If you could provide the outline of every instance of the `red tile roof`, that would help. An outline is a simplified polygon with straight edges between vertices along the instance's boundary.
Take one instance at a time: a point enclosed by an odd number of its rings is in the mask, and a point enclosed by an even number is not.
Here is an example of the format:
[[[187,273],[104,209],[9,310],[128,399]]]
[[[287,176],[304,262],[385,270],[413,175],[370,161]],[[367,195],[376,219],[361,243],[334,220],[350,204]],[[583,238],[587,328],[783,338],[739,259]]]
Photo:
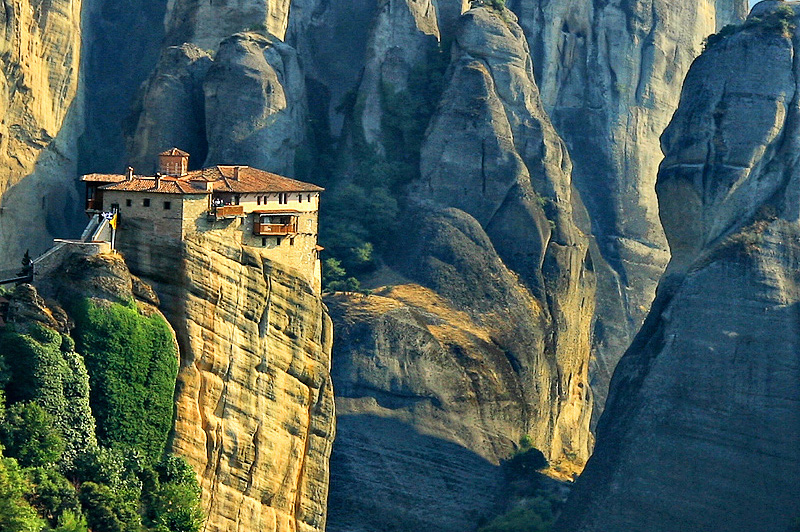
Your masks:
[[[110,183],[114,183],[125,180],[126,176],[119,174],[99,174],[89,174],[82,176],[81,180],[87,182],[95,182]]]
[[[204,187],[206,186],[201,187],[182,179],[166,177],[162,177],[159,184],[158,188],[155,187],[155,178],[134,178],[131,180],[124,180],[120,182],[107,185],[102,187],[103,190],[128,191],[131,192],[142,192],[166,194],[210,194],[211,192]]]
[[[175,147],[172,148],[159,154],[161,156],[182,156],[189,157],[189,153],[186,152],[179,149]]]
[[[101,188],[108,190],[141,191],[164,193],[205,193],[205,190],[197,190],[200,183],[192,184],[192,182],[212,182],[213,192],[244,193],[305,192],[321,192],[323,188],[316,185],[288,178],[247,166],[237,166],[220,165],[191,172],[179,177],[162,176],[160,190],[154,190],[154,177],[135,176],[132,180],[126,181],[125,175],[105,174],[89,174],[82,177],[82,181],[91,182],[114,183]],[[238,167],[238,179],[234,178]]]

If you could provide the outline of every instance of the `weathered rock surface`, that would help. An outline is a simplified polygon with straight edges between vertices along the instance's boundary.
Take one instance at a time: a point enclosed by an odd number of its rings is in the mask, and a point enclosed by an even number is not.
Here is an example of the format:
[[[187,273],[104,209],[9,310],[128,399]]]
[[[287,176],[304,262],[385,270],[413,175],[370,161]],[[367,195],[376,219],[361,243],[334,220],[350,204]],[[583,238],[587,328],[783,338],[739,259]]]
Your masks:
[[[703,39],[724,24],[741,20],[748,6],[745,0],[705,0],[697,2],[666,0],[593,2],[575,1],[556,2],[519,0],[508,3],[518,14],[530,42],[543,102],[556,128],[569,147],[574,167],[573,178],[591,217],[582,222],[582,229],[593,234],[596,242],[595,264],[598,274],[598,313],[593,384],[601,410],[611,372],[643,321],[653,299],[655,287],[669,257],[659,218],[653,183],[662,157],[658,140],[676,108],[685,73],[702,48]]]
[[[207,53],[191,44],[185,44],[179,47],[169,47],[164,50],[158,65],[142,89],[132,114],[139,117],[133,136],[128,138],[128,163],[139,173],[152,176],[155,172],[158,153],[177,145],[192,155],[190,162],[197,166],[204,161],[208,151],[206,136],[205,111],[205,97],[203,91],[203,81],[213,60]]]
[[[124,171],[127,161],[125,155],[125,129],[128,124],[127,118],[138,91],[159,61],[164,37],[164,19],[168,0],[83,0],[82,27],[83,36],[82,87],[83,99],[80,104],[85,123],[79,146],[79,173],[118,173]]]
[[[371,29],[380,2],[365,2],[361,0],[341,0],[334,2],[323,0],[292,0],[286,42],[295,48],[298,52],[306,78],[310,80],[309,93],[316,119],[330,124],[331,130],[337,134],[342,124],[342,114],[336,109],[344,103],[348,94],[357,89],[364,66]]]
[[[75,148],[71,143],[77,136],[74,131],[75,113],[74,105],[77,97],[81,37],[80,24],[81,2],[58,0],[41,5],[25,0],[7,1],[0,19],[0,122],[0,247],[0,267],[15,267],[27,248],[33,253],[44,250],[54,234],[67,225],[72,211],[70,207],[78,195],[72,190],[70,168],[74,168]],[[66,122],[72,124],[62,131]]]
[[[542,108],[525,39],[511,12],[500,13],[484,8],[470,10],[462,17],[456,37],[449,81],[439,111],[432,121],[422,152],[422,180],[414,196],[421,205],[430,204],[455,208],[465,212],[479,224],[478,234],[484,232],[503,264],[519,277],[528,297],[535,297],[544,319],[530,324],[546,340],[544,346],[527,353],[534,373],[546,362],[558,367],[544,379],[557,392],[544,402],[556,407],[544,417],[534,414],[530,424],[552,426],[552,431],[537,443],[552,460],[567,452],[579,462],[587,457],[591,447],[586,429],[591,407],[587,370],[594,299],[594,279],[586,238],[573,223],[569,156]],[[524,386],[534,395],[542,398],[544,381],[535,387]],[[473,268],[466,259],[458,269]]]
[[[367,48],[367,55],[355,107],[356,134],[362,137],[364,142],[383,156],[385,140],[382,123],[386,114],[384,100],[407,89],[412,69],[426,67],[431,56],[437,49],[440,38],[436,9],[431,0],[387,0],[381,3]]]
[[[251,32],[232,36],[221,44],[204,82],[206,126],[208,145],[208,154],[205,165],[222,164],[246,164],[285,175],[293,175],[295,152],[305,138],[307,116],[305,82],[294,49],[272,36]],[[235,108],[230,105],[231,101],[237,102]]]
[[[670,531],[675,530],[786,531],[799,516],[797,502],[800,498],[800,368],[798,339],[800,198],[798,68],[794,60],[798,45],[797,31],[789,37],[763,23],[732,35],[712,46],[694,64],[686,80],[679,109],[662,139],[666,156],[658,175],[658,203],[673,256],[647,321],[614,373],[607,407],[599,423],[596,449],[556,529],[566,531]]]
[[[210,2],[195,0],[173,0],[169,3],[166,18],[166,41],[168,45],[180,45],[187,42],[195,44],[203,49],[216,50],[223,39],[233,34],[249,30],[265,30],[283,40],[285,36],[288,24],[291,0],[245,0]]]
[[[295,50],[271,35],[261,32],[247,32],[233,35],[222,43],[213,60],[206,52],[191,44],[165,49],[158,66],[142,89],[132,120],[133,125],[128,141],[129,160],[138,168],[153,169],[157,153],[176,145],[193,156],[189,163],[196,167],[220,164],[244,164],[289,176],[294,175],[295,153],[305,140],[307,116],[305,81]]]
[[[176,331],[182,356],[176,392],[176,420],[171,449],[188,460],[199,474],[209,531],[246,530],[276,532],[325,530],[328,483],[328,461],[334,435],[334,405],[330,374],[332,327],[321,300],[306,281],[287,272],[244,247],[211,236],[194,235],[187,239],[181,252],[164,255],[160,261],[140,261],[138,273],[155,284],[166,315]]]
[[[336,296],[329,301],[337,328],[333,375],[341,424],[332,460],[331,531],[402,530],[469,530],[497,510],[502,475],[496,464],[510,455],[524,434],[566,475],[579,470],[593,446],[588,428],[592,403],[588,380],[591,320],[594,307],[594,282],[587,240],[572,221],[570,163],[565,149],[541,107],[524,36],[511,15],[480,8],[467,12],[457,27],[454,55],[442,103],[430,126],[422,152],[422,180],[413,185],[412,207],[402,217],[403,247],[388,259],[397,277],[370,297]]]

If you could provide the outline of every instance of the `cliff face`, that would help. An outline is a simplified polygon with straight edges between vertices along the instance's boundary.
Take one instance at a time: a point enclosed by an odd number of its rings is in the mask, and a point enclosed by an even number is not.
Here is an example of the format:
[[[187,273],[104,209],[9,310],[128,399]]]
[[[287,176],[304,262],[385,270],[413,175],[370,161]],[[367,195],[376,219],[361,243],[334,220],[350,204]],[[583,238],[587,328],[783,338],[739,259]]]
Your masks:
[[[598,312],[593,373],[593,385],[601,410],[612,370],[638,330],[650,306],[657,282],[669,258],[653,184],[662,155],[658,140],[676,108],[684,76],[695,57],[700,53],[704,38],[723,25],[742,19],[747,7],[746,0],[685,2],[669,0],[590,2],[579,1],[551,2],[511,2],[529,39],[544,106],[568,146],[574,166],[573,179],[591,218],[582,220],[582,230],[594,234],[595,262],[598,274]]]
[[[163,298],[164,311],[176,331],[182,355],[176,392],[176,418],[171,450],[187,459],[199,474],[209,530],[320,531],[325,528],[328,481],[328,460],[334,435],[333,391],[329,374],[332,338],[332,326],[320,299],[305,280],[292,275],[245,248],[228,243],[225,239],[195,235],[169,260],[156,261],[139,273],[157,279],[155,286]]]
[[[72,226],[69,222],[77,195],[72,190],[71,181],[76,157],[77,97],[81,38],[80,25],[81,2],[55,0],[41,7],[37,2],[16,0],[7,2],[0,18],[0,54],[0,139],[0,247],[5,251],[0,258],[0,267],[12,267],[18,264],[26,247],[33,252],[45,249],[54,233],[59,234],[59,227]]]
[[[599,423],[597,447],[563,514],[558,530],[649,531],[713,529],[723,523],[726,530],[786,531],[797,517],[797,501],[800,496],[800,408],[800,361],[797,356],[798,262],[800,172],[797,163],[800,110],[798,106],[797,17],[786,11],[788,4],[800,13],[796,2],[763,4],[759,13],[765,19],[711,45],[689,71],[678,111],[662,139],[666,156],[659,173],[657,187],[662,219],[673,256],[646,324],[614,373],[607,407]]]
[[[462,17],[455,31],[455,43],[441,104],[431,120],[421,152],[421,178],[411,184],[410,207],[400,218],[403,247],[389,254],[392,270],[377,275],[384,286],[367,298],[340,296],[329,299],[337,329],[333,366],[340,425],[332,461],[331,530],[417,529],[468,530],[497,510],[502,475],[496,464],[510,455],[523,435],[528,435],[564,475],[579,471],[591,450],[588,368],[594,289],[587,239],[573,223],[569,156],[542,108],[525,39],[511,12],[477,8]]]
[[[218,164],[245,164],[286,175],[294,175],[296,153],[305,140],[307,111],[305,83],[295,50],[271,35],[259,31],[235,34],[222,42],[214,57],[192,44],[166,48],[156,68],[140,92],[131,120],[131,132],[127,140],[130,162],[143,171],[153,170],[158,153],[173,146],[181,146],[193,156],[189,163],[196,167]]]
[[[265,30],[283,40],[285,36],[288,23],[291,0],[240,0],[236,2],[201,2],[197,0],[175,0],[169,3],[166,16],[166,44],[171,45],[180,45],[187,42],[195,44],[203,49],[216,50],[222,40],[233,34],[248,30]]]

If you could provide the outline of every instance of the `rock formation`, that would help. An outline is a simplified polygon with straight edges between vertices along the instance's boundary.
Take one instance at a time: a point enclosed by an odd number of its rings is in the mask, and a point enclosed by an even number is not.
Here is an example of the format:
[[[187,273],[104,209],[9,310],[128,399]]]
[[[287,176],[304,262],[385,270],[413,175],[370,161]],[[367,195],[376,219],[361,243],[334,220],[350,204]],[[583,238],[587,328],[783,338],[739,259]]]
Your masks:
[[[232,36],[221,44],[204,82],[206,127],[208,144],[208,154],[205,165],[220,164],[244,164],[290,176],[294,174],[295,151],[304,141],[306,129],[306,98],[304,76],[299,66],[295,50],[272,36],[252,32]],[[237,102],[235,108],[230,105],[231,101]]]
[[[153,167],[156,153],[176,145],[191,153],[193,166],[208,166],[216,164],[244,164],[286,175],[293,175],[296,151],[305,141],[307,111],[305,81],[294,50],[273,36],[262,32],[247,32],[233,35],[222,43],[213,60],[208,54],[191,44],[167,48],[147,83],[143,86],[133,117],[134,126],[128,139],[128,150],[131,163],[144,170]]]
[[[201,2],[197,0],[176,0],[170,3],[166,17],[166,41],[168,45],[180,45],[187,42],[195,44],[204,49],[216,50],[223,39],[235,33],[251,30],[264,30],[283,40],[287,31],[291,0],[238,0],[234,2]]]
[[[70,220],[77,195],[70,184],[74,168],[79,110],[74,105],[77,96],[81,37],[80,24],[81,2],[56,0],[43,6],[24,0],[7,1],[0,19],[1,36],[0,43],[0,140],[0,229],[0,268],[16,266],[27,248],[33,253],[45,250],[54,234],[62,235],[65,228],[71,227]]]
[[[384,529],[396,525],[402,530],[467,530],[495,511],[502,475],[496,464],[510,455],[524,434],[566,475],[578,471],[591,450],[588,366],[595,283],[586,239],[573,223],[569,157],[544,112],[537,91],[526,41],[511,12],[477,7],[462,17],[457,28],[453,56],[442,102],[429,127],[422,151],[422,179],[412,185],[411,208],[400,218],[403,246],[388,258],[394,272],[382,272],[389,282],[370,297],[340,295],[329,300],[337,327],[333,373],[340,426],[332,460],[331,531]]]
[[[325,530],[328,483],[328,460],[334,435],[334,402],[329,371],[333,330],[320,298],[306,282],[241,246],[207,235],[194,235],[187,240],[182,249],[164,249],[161,261],[140,261],[138,273],[153,284],[160,295],[164,312],[176,331],[182,355],[176,392],[176,418],[171,450],[187,459],[198,473],[208,516],[207,531],[248,530],[274,532]]]
[[[643,321],[653,299],[655,287],[669,257],[658,214],[653,182],[662,156],[658,140],[676,108],[685,73],[701,49],[704,38],[723,25],[735,21],[746,12],[746,0],[685,2],[670,0],[592,2],[578,1],[554,2],[517,0],[508,4],[517,12],[530,42],[543,102],[556,128],[569,147],[574,167],[573,178],[591,217],[582,221],[582,229],[595,235],[595,264],[598,274],[598,313],[592,383],[601,409],[611,372]]]
[[[787,531],[797,518],[800,495],[800,361],[798,357],[797,310],[800,299],[798,268],[800,169],[797,164],[800,111],[798,104],[797,26],[800,7],[797,2],[764,2],[753,10],[764,19],[750,19],[744,28],[712,43],[688,73],[679,108],[662,139],[665,156],[657,181],[659,205],[672,258],[647,321],[614,373],[607,407],[599,423],[596,449],[565,510],[557,531],[665,531],[670,530]]]
[[[191,164],[198,165],[204,161],[208,151],[206,135],[205,110],[205,96],[203,92],[203,82],[213,59],[205,52],[190,43],[177,47],[170,47],[164,50],[158,65],[142,89],[132,114],[139,117],[135,130],[128,140],[129,163],[140,174],[151,175],[155,173],[158,153],[177,145],[192,155]]]
[[[355,130],[353,134],[363,138],[364,142],[384,156],[387,139],[382,127],[387,113],[385,100],[408,89],[409,77],[414,69],[426,68],[432,54],[437,50],[440,37],[436,9],[431,0],[414,1],[410,0],[387,0],[380,5],[367,49],[367,57],[358,92],[354,112]]]

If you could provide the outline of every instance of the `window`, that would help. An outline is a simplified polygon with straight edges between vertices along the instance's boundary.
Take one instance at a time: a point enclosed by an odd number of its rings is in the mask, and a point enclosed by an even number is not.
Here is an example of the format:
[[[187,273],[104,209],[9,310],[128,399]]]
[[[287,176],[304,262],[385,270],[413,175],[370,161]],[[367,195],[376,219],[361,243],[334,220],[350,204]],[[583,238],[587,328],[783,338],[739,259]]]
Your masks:
[[[301,204],[303,200],[303,198],[302,194],[298,194],[298,200]]]
[[[268,238],[264,237],[262,239],[262,246],[265,247],[266,247],[267,243],[267,239]]]
[[[262,197],[261,196],[257,196],[257,204],[260,205],[261,205],[261,201]]]
[[[142,203],[143,207],[149,207],[150,205],[150,199],[148,198],[144,198]]]
[[[290,246],[294,246],[295,240],[293,237],[289,239]]]
[[[164,200],[163,205],[164,210],[170,210],[171,208],[171,201],[165,201]]]
[[[235,205],[239,205],[240,203],[240,195],[235,195],[234,198],[234,203]]]
[[[281,243],[281,237],[276,237],[276,245],[280,245]]]
[[[126,199],[126,207],[131,207],[132,205],[132,200],[130,199]]]
[[[288,202],[288,194],[286,193],[280,193],[279,196],[279,204],[287,204]]]
[[[119,210],[119,204],[117,203],[112,203],[111,206],[111,211],[114,212]]]
[[[307,194],[307,198],[308,202],[311,202],[311,194]]]

